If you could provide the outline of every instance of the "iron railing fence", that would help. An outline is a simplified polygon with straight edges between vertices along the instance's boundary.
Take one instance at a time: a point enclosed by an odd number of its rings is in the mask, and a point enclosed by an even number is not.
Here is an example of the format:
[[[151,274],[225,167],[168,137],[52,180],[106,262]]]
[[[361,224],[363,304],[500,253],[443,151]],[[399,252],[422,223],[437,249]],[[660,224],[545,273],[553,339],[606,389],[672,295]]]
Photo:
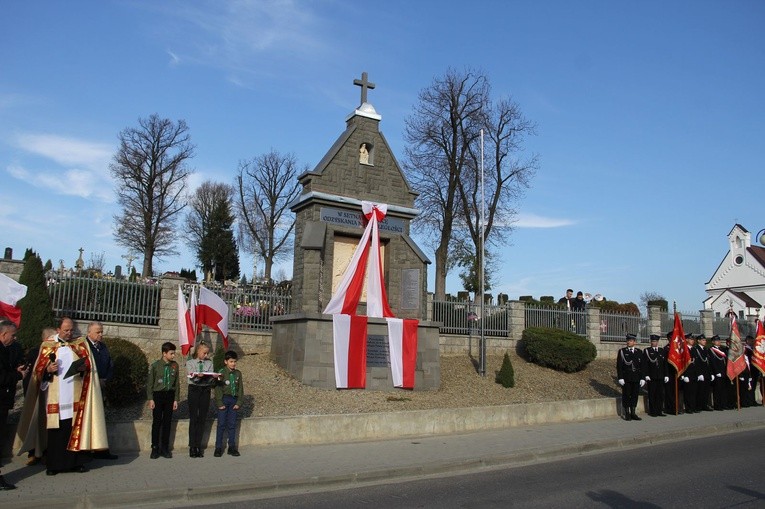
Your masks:
[[[685,334],[692,334],[694,335],[701,334],[702,330],[701,315],[697,313],[692,313],[688,312],[678,311],[682,322],[683,330]]]
[[[627,334],[636,334],[638,343],[649,343],[650,336],[648,326],[648,318],[641,315],[631,314],[613,313],[600,311],[600,342],[624,342]]]
[[[445,334],[476,335],[481,333],[481,324],[484,328],[483,332],[485,336],[502,337],[508,337],[508,306],[484,305],[484,316],[483,325],[481,321],[481,305],[465,301],[433,301],[433,321],[443,323],[439,331]]]
[[[545,327],[566,330],[582,336],[586,336],[586,321],[587,317],[586,312],[572,311],[556,307],[536,306],[527,306],[525,308],[525,328],[534,327]]]
[[[59,316],[68,316],[76,320],[114,322],[139,325],[159,325],[160,286],[155,282],[132,282],[124,280],[59,275],[48,280],[48,288],[54,312]]]
[[[272,330],[271,317],[290,313],[291,305],[291,288],[265,286],[243,287],[238,288],[232,287],[225,287],[207,286],[205,287],[220,297],[229,307],[229,330],[245,331],[249,330],[268,331]],[[200,285],[186,284],[183,289],[187,299],[191,288]]]

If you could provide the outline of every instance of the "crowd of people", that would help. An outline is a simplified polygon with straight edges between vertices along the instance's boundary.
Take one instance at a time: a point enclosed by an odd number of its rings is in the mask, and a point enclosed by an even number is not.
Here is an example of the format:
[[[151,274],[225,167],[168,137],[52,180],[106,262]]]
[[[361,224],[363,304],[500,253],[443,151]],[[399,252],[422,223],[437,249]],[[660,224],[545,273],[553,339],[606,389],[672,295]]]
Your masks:
[[[102,388],[108,384],[114,375],[114,364],[107,346],[103,341],[103,325],[99,322],[89,323],[86,336],[77,337],[74,320],[66,317],[59,320],[56,328],[43,330],[41,345],[26,354],[16,341],[17,325],[9,320],[0,320],[0,429],[6,429],[7,416],[15,404],[18,382],[23,381],[24,401],[17,429],[18,436],[22,444],[18,452],[28,454],[27,466],[45,462],[47,475],[56,475],[62,472],[88,472],[87,464],[94,459],[115,460],[119,458],[109,450]],[[202,437],[213,391],[218,420],[214,457],[222,456],[226,439],[228,455],[240,456],[236,443],[236,424],[243,397],[242,373],[236,369],[237,355],[234,351],[225,352],[223,369],[214,370],[208,344],[200,341],[186,367],[189,389],[189,453],[192,458],[203,457]],[[169,441],[172,412],[178,409],[181,377],[173,343],[167,342],[161,346],[161,358],[151,364],[147,379],[147,400],[152,413],[151,458],[172,457]],[[0,472],[0,490],[16,489]],[[13,439],[4,433],[0,438],[4,441]]]
[[[626,346],[618,351],[616,366],[618,383],[622,389],[623,416],[625,420],[641,420],[636,411],[641,390],[645,391],[648,415],[654,417],[662,417],[666,415],[690,414],[705,411],[720,411],[760,405],[757,401],[756,391],[763,374],[752,364],[754,341],[753,336],[747,336],[744,351],[745,368],[732,380],[727,373],[728,354],[731,340],[727,338],[725,346],[718,334],[707,340],[704,334],[686,334],[685,339],[691,360],[680,374],[668,359],[674,333],[670,332],[666,335],[667,345],[659,347],[660,335],[650,335],[650,346],[642,350],[634,346],[637,338],[634,334],[626,334]]]

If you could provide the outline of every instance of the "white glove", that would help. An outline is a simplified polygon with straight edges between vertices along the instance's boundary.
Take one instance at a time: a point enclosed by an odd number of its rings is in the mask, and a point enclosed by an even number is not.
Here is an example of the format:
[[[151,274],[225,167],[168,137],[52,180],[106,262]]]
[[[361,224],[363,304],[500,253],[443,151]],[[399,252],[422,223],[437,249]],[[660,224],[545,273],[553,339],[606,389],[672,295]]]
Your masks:
[[[710,381],[714,381],[715,377],[715,375],[710,375]]]
[[[664,383],[668,383],[669,381],[669,377],[665,376],[664,379]]]
[[[683,377],[683,381],[686,383],[689,383],[690,379],[689,381],[689,377]]]
[[[741,381],[744,381],[744,377],[739,377],[740,382]]]
[[[697,380],[700,381],[704,381],[704,376],[702,375],[698,375]]]
[[[645,380],[640,380],[640,387],[643,387],[645,384],[646,383]]]
[[[650,376],[645,376],[645,381],[651,382],[649,381],[651,381]]]
[[[625,383],[624,379],[619,379],[618,382],[620,386],[624,386],[625,384]]]
[[[719,373],[715,376],[718,378],[722,378],[722,377],[721,373]]]

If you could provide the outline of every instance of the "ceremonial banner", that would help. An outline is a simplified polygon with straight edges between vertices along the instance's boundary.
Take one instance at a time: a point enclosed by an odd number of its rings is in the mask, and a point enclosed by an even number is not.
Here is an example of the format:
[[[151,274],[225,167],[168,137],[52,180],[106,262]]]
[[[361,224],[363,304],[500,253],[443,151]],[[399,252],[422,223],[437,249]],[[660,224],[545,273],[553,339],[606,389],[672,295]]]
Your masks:
[[[0,317],[6,317],[18,327],[20,326],[21,318],[21,309],[17,306],[17,302],[27,295],[27,286],[19,283],[4,274],[0,274]]]
[[[387,318],[388,326],[390,360],[394,387],[400,387],[406,389],[413,389],[414,385],[417,347],[417,331],[419,320],[410,319]]]
[[[679,313],[675,313],[674,326],[672,336],[671,345],[669,349],[667,361],[675,367],[678,378],[686,369],[690,362],[690,353],[686,341]]]
[[[735,380],[738,375],[746,369],[746,361],[735,314],[731,312],[730,314],[731,320],[731,332],[730,336],[731,342],[728,352],[727,375],[730,380]]]
[[[229,312],[228,305],[217,295],[203,286],[200,286],[199,293],[199,302],[196,308],[196,324],[198,329],[205,325],[221,334],[224,348],[228,350],[228,316]]]
[[[763,374],[765,374],[765,326],[763,325],[763,321],[758,319],[757,322],[756,336],[751,363]]]
[[[367,317],[343,314],[333,314],[333,332],[336,387],[348,389],[358,388],[365,389],[366,375]]]

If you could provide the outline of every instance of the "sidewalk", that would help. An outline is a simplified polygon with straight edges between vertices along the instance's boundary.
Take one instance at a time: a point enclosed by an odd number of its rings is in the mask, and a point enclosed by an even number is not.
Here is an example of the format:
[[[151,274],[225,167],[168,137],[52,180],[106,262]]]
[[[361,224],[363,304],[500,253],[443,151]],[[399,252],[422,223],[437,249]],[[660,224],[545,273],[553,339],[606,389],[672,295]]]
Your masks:
[[[713,412],[657,418],[645,417],[639,422],[626,422],[617,417],[572,423],[512,427],[506,429],[460,434],[342,444],[261,447],[249,446],[240,448],[241,457],[213,457],[211,448],[206,449],[204,459],[189,458],[187,449],[175,449],[173,459],[150,459],[148,454],[121,454],[117,461],[95,460],[90,464],[91,471],[85,474],[65,473],[46,477],[44,466],[25,467],[26,457],[16,457],[1,469],[7,480],[17,485],[18,490],[0,492],[0,506],[4,509],[27,507],[125,507],[152,503],[159,507],[174,507],[199,503],[219,503],[244,497],[262,496],[297,489],[306,490],[393,480],[432,474],[475,471],[494,467],[520,465],[592,453],[726,433],[765,428],[765,408],[760,406],[736,411]]]

